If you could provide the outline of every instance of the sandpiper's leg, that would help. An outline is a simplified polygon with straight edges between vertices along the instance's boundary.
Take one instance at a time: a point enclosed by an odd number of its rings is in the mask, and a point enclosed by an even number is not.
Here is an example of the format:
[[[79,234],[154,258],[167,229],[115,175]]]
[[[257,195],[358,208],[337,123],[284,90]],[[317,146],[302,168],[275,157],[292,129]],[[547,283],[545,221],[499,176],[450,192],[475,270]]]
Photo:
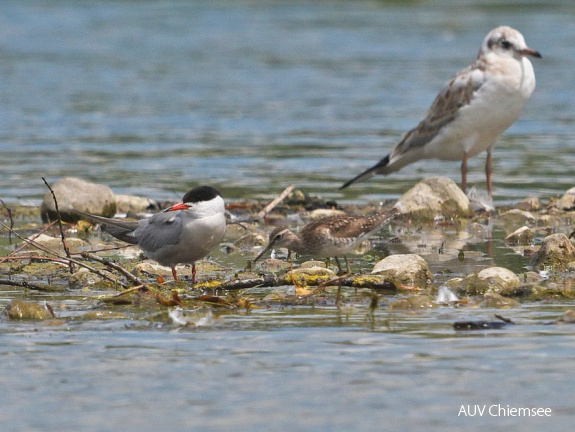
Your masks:
[[[347,258],[348,257],[344,255],[344,259],[346,264],[346,268],[347,274],[351,274],[351,272],[349,264]]]
[[[488,196],[491,198],[492,196],[492,150],[490,147],[487,151],[486,163],[485,168],[487,187]]]
[[[464,152],[461,167],[461,189],[462,189],[464,193],[466,193],[467,179],[467,173],[468,167],[467,169],[468,156],[466,152]]]
[[[339,261],[338,257],[334,257],[337,265],[338,267],[338,275],[344,274],[343,273],[343,272],[340,261]]]
[[[172,274],[175,281],[178,281],[177,270],[176,272],[175,266],[173,267],[171,267]]]

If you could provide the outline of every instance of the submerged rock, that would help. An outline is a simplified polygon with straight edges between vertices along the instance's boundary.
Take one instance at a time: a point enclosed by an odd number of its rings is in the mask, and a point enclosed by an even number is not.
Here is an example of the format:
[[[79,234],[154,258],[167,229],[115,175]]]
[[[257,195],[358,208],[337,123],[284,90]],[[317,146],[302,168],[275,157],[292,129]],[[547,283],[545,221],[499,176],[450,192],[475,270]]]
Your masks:
[[[9,319],[26,320],[44,320],[54,318],[53,314],[45,304],[43,305],[36,302],[30,302],[13,299],[6,308],[6,313]]]
[[[374,267],[371,274],[379,274],[391,279],[399,289],[402,285],[406,288],[414,288],[425,289],[432,288],[434,277],[426,261],[420,256],[416,254],[395,254],[387,257],[378,262]]]
[[[511,298],[505,297],[500,294],[493,292],[486,292],[484,295],[484,300],[480,304],[481,307],[492,308],[511,308],[519,306],[519,302],[516,300]]]
[[[557,324],[575,324],[575,310],[568,310],[558,319],[556,321]]]
[[[575,247],[570,240],[565,234],[559,233],[547,236],[543,241],[543,243],[539,250],[531,257],[530,265],[536,270],[546,270],[561,271],[566,270],[569,263],[575,261]]]
[[[423,180],[417,184],[403,195],[395,205],[394,207],[398,209],[401,215],[406,215],[413,220],[430,221],[438,219],[458,219],[471,217],[474,213],[470,206],[470,202],[468,198],[452,179],[444,177],[431,177]]]
[[[431,309],[437,307],[436,303],[432,299],[427,296],[421,295],[415,295],[395,301],[390,306],[391,309],[396,310],[414,310]]]
[[[99,184],[91,183],[79,178],[67,177],[58,181],[51,187],[56,197],[60,214],[63,221],[74,223],[81,218],[74,212],[75,210],[87,213],[108,217],[113,217],[117,211],[116,198],[113,192],[108,186]],[[42,220],[46,222],[57,219],[57,212],[52,194],[49,190],[44,196],[40,211]]]

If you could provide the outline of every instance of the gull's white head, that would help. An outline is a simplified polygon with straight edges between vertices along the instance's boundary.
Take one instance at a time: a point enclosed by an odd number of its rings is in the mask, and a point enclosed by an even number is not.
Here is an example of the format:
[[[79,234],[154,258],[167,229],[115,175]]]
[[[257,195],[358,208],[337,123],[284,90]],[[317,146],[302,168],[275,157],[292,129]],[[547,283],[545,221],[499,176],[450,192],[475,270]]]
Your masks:
[[[534,57],[541,58],[541,54],[537,51],[528,47],[522,34],[518,31],[510,27],[505,26],[501,26],[490,31],[484,40],[479,53],[479,57],[487,55],[491,53],[501,56],[512,57],[518,60],[524,57]]]

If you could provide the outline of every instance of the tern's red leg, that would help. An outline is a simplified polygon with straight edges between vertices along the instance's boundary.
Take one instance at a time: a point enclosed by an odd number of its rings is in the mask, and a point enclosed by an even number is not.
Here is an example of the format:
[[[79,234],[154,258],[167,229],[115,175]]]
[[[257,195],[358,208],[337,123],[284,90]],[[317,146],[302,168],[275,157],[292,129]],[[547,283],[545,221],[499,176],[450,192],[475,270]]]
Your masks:
[[[467,166],[468,156],[466,152],[464,152],[461,167],[461,189],[462,189],[464,193],[466,193],[467,177]]]
[[[488,195],[491,199],[492,195],[492,152],[491,148],[487,150],[487,153],[485,169]]]
[[[175,267],[171,267],[173,277],[175,281],[178,281],[178,278],[177,273]]]
[[[194,262],[192,265],[192,283],[195,284],[196,282],[196,276],[197,272],[196,267]]]

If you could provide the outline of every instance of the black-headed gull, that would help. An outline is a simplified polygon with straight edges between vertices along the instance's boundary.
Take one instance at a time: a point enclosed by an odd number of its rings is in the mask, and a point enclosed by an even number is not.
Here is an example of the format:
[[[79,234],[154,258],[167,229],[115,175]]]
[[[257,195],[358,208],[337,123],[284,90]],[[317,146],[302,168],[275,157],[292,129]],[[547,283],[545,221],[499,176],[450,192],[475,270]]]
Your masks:
[[[392,151],[375,165],[344,184],[340,190],[356,182],[365,180],[376,174],[388,174],[399,170],[403,167],[416,161],[430,158],[462,161],[461,170],[461,188],[466,192],[467,180],[467,159],[487,150],[485,169],[488,195],[492,197],[492,150],[498,137],[515,122],[534,91],[536,83],[532,65],[528,57],[541,58],[541,53],[528,47],[521,33],[514,29],[506,26],[500,26],[490,31],[483,41],[476,61],[470,66],[456,74],[443,88],[432,104],[425,117],[415,128],[404,134],[401,140]]]

